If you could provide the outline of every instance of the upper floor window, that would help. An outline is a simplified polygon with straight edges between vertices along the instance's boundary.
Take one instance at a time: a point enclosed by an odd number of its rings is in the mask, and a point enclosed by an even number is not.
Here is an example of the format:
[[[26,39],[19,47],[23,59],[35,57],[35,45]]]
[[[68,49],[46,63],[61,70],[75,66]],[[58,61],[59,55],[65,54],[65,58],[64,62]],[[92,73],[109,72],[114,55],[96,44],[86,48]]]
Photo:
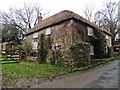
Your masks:
[[[36,33],[33,33],[33,38],[37,38],[38,36],[38,32],[34,32]]]
[[[107,35],[105,35],[106,39],[109,40],[109,36]]]
[[[93,28],[89,27],[87,27],[88,35],[91,36],[93,35]]]
[[[51,29],[50,28],[46,28],[46,32],[45,35],[50,35],[51,33]]]

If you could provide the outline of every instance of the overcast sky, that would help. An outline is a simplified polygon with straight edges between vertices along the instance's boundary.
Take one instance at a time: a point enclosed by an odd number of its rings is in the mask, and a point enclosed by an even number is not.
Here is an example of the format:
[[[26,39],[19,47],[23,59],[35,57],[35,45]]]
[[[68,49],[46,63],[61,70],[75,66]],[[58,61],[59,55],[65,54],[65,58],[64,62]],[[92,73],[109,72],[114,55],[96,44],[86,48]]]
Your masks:
[[[0,10],[7,11],[9,7],[13,6],[20,7],[18,6],[23,6],[23,3],[26,2],[30,2],[39,3],[43,9],[47,10],[45,11],[50,11],[50,15],[52,15],[59,12],[63,10],[70,10],[81,15],[81,16],[83,15],[83,11],[86,6],[86,5],[90,4],[94,5],[94,6],[97,11],[98,8],[99,10],[102,5],[104,1],[105,2],[106,0],[0,0]],[[120,0],[112,0],[110,1],[116,1],[116,2],[120,1]],[[110,0],[108,0],[109,2]]]

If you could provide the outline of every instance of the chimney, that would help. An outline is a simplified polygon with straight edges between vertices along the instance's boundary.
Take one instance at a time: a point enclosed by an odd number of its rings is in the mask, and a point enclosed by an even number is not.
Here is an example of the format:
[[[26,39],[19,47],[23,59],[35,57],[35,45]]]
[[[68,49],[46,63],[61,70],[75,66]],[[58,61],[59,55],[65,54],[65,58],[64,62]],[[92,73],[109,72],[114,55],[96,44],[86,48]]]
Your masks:
[[[38,24],[41,22],[43,17],[41,16],[41,12],[39,17],[38,15]]]

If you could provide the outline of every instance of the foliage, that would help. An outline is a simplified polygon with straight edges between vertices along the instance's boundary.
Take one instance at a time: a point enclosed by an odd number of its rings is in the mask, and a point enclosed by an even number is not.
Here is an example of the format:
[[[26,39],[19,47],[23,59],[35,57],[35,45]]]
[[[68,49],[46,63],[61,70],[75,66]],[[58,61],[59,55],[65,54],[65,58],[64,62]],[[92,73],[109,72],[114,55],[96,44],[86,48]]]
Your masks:
[[[29,55],[32,49],[30,45],[30,42],[28,41],[23,41],[21,46],[20,44],[19,47],[21,50],[26,51],[27,55]]]
[[[88,53],[89,49],[89,44],[85,42],[76,42],[71,45],[71,46],[66,49],[66,51],[62,50],[61,51],[57,49],[56,50],[52,50],[52,52],[50,52],[50,54],[48,58],[49,62],[53,65],[63,66],[70,67],[78,67],[87,63],[88,63],[90,57],[89,56],[89,51]]]
[[[19,31],[17,27],[15,25],[7,24],[6,25],[2,25],[2,40],[3,44],[5,42],[13,41],[19,43],[20,41],[19,37],[18,36]]]
[[[46,40],[44,34],[41,34],[40,39],[40,45],[38,51],[38,56],[40,60],[39,59],[39,63],[45,63],[46,61],[46,57],[48,52],[48,48],[49,48],[48,44],[46,44]]]
[[[103,32],[99,30],[94,30],[94,36],[91,37],[91,41],[93,45],[94,44],[95,57],[98,58],[100,58],[104,56],[106,48],[106,40],[105,36]]]
[[[55,65],[62,66],[62,61],[63,63],[62,59],[63,55],[61,51],[57,50],[52,50],[52,54],[51,61],[50,61],[52,65]]]
[[[51,41],[52,41],[50,36],[49,36],[45,39],[47,39],[46,42],[46,47],[47,49],[51,49]]]
[[[70,46],[70,55],[72,60],[75,60],[73,62],[76,64],[73,66],[78,67],[79,67],[88,63],[90,58],[89,51],[89,45],[90,47],[89,43],[83,42],[76,42]]]
[[[120,44],[120,40],[118,40],[114,42],[114,45],[119,45]]]
[[[97,25],[98,23],[99,27],[101,27],[106,30],[107,30],[108,32],[109,30],[112,35],[112,47],[114,44],[115,38],[118,32],[120,32],[120,30],[117,28],[119,27],[118,24],[120,18],[118,18],[117,9],[118,11],[117,4],[118,6],[117,2],[113,2],[109,1],[107,3],[106,1],[103,5],[102,9],[98,11],[97,12],[95,15],[95,20]]]
[[[13,6],[8,9],[6,13],[6,11],[0,11],[0,21],[1,21],[0,23],[5,24],[12,24],[12,25],[14,24],[20,31],[20,35],[23,41],[26,32],[27,30],[32,28],[32,26],[37,24],[38,20],[38,17],[41,13],[42,17],[43,15],[46,16],[47,14],[48,13],[43,13],[43,10],[39,4],[24,2],[24,5],[21,7],[17,7],[16,9],[16,6]]]

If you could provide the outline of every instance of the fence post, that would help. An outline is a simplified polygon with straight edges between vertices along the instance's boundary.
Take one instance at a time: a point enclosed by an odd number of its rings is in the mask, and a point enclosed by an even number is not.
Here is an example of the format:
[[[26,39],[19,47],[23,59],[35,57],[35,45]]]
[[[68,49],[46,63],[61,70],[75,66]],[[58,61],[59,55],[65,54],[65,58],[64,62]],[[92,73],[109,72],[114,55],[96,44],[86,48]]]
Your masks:
[[[21,53],[19,49],[19,63],[21,60]]]

